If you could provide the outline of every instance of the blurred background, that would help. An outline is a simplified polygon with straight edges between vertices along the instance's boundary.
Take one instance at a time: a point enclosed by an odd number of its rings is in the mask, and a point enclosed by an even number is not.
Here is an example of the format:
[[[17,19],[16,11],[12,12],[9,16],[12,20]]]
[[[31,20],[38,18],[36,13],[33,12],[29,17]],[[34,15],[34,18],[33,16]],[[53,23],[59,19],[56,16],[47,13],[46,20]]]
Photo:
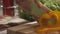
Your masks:
[[[28,10],[29,12],[29,8],[32,12],[31,13],[38,17],[39,17],[46,13],[45,11],[37,6],[38,5],[34,3],[36,2],[32,1],[29,5],[28,3],[28,6],[25,4],[24,5],[28,7],[26,8],[25,9],[24,11],[20,6],[19,3],[21,1],[18,0],[19,2],[16,2],[16,0],[0,0],[0,30],[4,32],[4,30],[6,34],[6,29],[12,27],[23,24],[29,23],[30,24],[34,24],[35,23],[39,25],[37,22],[37,20],[35,20],[33,16],[27,12]],[[42,4],[46,6],[50,9],[54,11],[56,10],[60,11],[60,0],[56,1],[58,0],[46,0],[48,1],[44,0],[39,0]],[[24,3],[20,3],[22,4]],[[27,11],[25,11],[26,9]],[[23,6],[23,7],[24,7],[25,6]],[[31,23],[32,22],[34,23]],[[0,33],[1,33],[1,32],[0,31]]]

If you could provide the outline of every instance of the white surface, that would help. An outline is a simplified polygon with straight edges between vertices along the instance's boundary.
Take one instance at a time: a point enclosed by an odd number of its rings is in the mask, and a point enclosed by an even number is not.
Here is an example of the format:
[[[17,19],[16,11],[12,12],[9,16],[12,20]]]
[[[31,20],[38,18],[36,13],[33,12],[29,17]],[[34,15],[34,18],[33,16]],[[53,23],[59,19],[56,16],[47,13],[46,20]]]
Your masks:
[[[11,21],[12,17],[8,17],[10,16],[6,17],[2,18],[4,19],[0,19],[0,24],[7,24],[10,19]]]
[[[34,24],[38,22],[36,21],[27,23],[28,24]]]
[[[18,23],[21,22],[25,22],[27,21],[21,18],[16,18],[18,17],[14,18],[8,22]]]
[[[13,23],[17,23],[24,22],[28,21],[21,18],[15,17],[6,16],[8,17],[4,17],[4,19],[0,19],[0,24],[7,24],[12,22]]]

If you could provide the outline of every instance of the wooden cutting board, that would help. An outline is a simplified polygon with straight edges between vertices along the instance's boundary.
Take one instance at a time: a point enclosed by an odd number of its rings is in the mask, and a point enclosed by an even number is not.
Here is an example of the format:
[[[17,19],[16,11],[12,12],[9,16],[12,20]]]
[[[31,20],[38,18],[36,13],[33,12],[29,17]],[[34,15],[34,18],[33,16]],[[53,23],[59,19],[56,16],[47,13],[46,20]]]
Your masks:
[[[36,29],[34,28],[38,26],[38,24],[36,23],[32,24],[25,24],[13,27],[9,28],[8,27],[7,34],[37,34],[34,30]]]

